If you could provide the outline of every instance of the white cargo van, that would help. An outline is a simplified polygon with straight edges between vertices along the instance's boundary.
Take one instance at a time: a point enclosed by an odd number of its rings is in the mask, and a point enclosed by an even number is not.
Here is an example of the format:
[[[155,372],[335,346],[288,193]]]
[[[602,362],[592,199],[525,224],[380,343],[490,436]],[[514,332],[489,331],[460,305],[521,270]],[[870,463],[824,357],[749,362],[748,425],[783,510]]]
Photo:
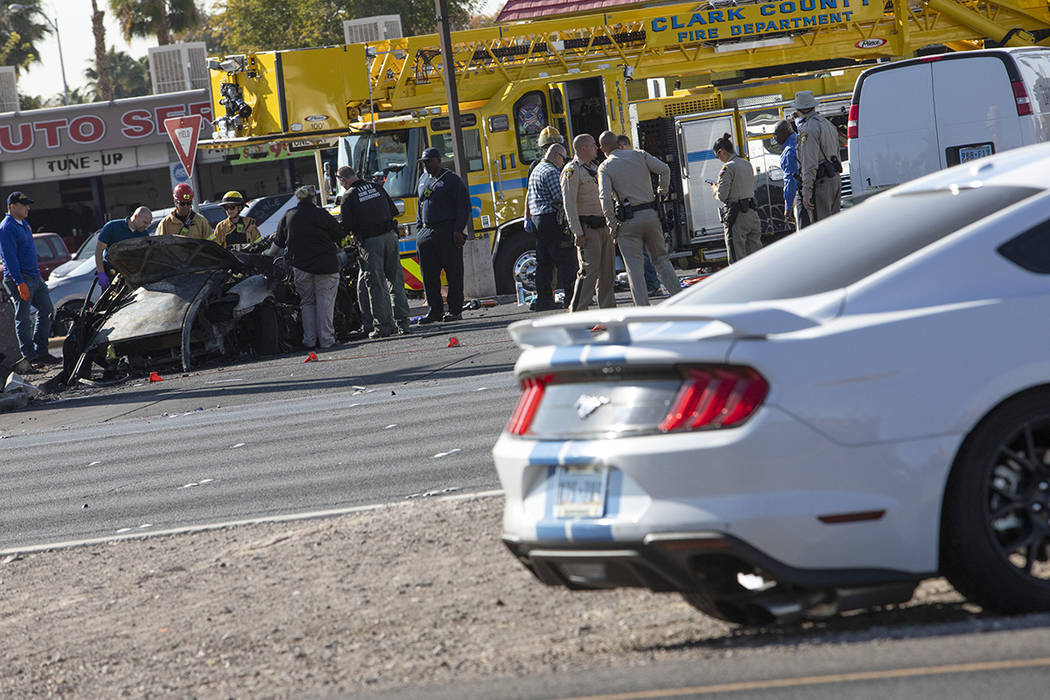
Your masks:
[[[892,186],[950,166],[1017,147],[1050,140],[1050,49],[1025,47],[940,54],[886,64],[869,69],[859,76],[853,94],[848,123],[850,174],[853,195]]]

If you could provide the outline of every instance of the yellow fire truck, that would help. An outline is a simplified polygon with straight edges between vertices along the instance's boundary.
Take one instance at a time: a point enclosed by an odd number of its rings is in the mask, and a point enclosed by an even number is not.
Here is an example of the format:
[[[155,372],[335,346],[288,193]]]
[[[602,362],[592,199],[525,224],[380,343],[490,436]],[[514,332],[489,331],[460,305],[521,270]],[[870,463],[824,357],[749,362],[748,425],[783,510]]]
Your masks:
[[[757,147],[796,89],[813,89],[823,95],[850,90],[856,70],[883,60],[912,56],[926,47],[963,51],[990,45],[1031,45],[1050,36],[1050,11],[1045,0],[790,0],[736,4],[713,0],[702,4],[662,5],[504,25],[452,33],[454,71],[459,93],[475,233],[490,240],[498,292],[512,291],[515,265],[533,243],[523,230],[524,193],[529,164],[539,155],[536,140],[543,126],[554,125],[570,140],[578,133],[633,132],[639,145],[659,155],[688,176],[692,152],[684,150],[679,134],[690,119],[722,118],[754,163]],[[390,194],[404,204],[403,225],[415,222],[414,186],[419,174],[416,159],[427,145],[451,154],[450,127],[444,95],[445,68],[435,34],[361,44],[230,56],[210,60],[216,134],[202,147],[221,148],[282,140],[321,145],[337,142],[341,160],[364,172],[382,174]],[[690,214],[687,176],[669,199],[667,220],[674,248],[682,255],[717,245],[717,234]],[[694,89],[651,101],[637,88],[652,77],[690,83]],[[413,253],[412,243],[406,239],[403,254]]]

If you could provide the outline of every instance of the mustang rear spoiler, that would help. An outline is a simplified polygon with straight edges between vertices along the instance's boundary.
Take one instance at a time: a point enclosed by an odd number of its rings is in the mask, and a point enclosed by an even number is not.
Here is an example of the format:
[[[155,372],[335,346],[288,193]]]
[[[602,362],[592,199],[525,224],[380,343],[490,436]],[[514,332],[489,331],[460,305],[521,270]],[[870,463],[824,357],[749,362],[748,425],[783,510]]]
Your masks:
[[[803,330],[818,325],[816,321],[782,309],[772,307],[750,308],[743,305],[714,305],[698,308],[604,310],[515,322],[508,328],[512,338],[521,348],[581,344],[608,344],[629,345],[631,341],[630,327],[642,324],[649,326],[662,323],[703,323],[718,322],[728,327],[726,335],[738,338],[762,338],[766,336]]]

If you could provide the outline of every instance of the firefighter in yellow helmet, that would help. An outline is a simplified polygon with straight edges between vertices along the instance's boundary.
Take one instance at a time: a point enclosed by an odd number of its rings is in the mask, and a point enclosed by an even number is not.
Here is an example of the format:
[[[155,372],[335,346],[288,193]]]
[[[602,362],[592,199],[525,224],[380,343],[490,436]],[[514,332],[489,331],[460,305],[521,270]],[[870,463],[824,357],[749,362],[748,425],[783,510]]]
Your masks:
[[[210,238],[223,247],[233,250],[239,250],[256,241],[261,237],[254,219],[240,215],[246,204],[244,196],[239,191],[228,191],[221,201],[223,208],[227,214],[227,218],[218,223]]]

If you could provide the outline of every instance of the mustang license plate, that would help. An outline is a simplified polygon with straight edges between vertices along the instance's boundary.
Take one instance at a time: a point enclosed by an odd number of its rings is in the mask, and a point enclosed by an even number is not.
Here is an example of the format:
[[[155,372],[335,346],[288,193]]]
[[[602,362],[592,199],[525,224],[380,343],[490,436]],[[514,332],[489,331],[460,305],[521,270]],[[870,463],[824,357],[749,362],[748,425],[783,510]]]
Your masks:
[[[989,143],[975,146],[959,147],[959,164],[985,157],[993,155],[993,145]]]
[[[608,478],[608,471],[607,467],[583,466],[557,466],[555,472],[555,502],[553,506],[553,517],[560,519],[583,518],[599,518],[603,516]]]

